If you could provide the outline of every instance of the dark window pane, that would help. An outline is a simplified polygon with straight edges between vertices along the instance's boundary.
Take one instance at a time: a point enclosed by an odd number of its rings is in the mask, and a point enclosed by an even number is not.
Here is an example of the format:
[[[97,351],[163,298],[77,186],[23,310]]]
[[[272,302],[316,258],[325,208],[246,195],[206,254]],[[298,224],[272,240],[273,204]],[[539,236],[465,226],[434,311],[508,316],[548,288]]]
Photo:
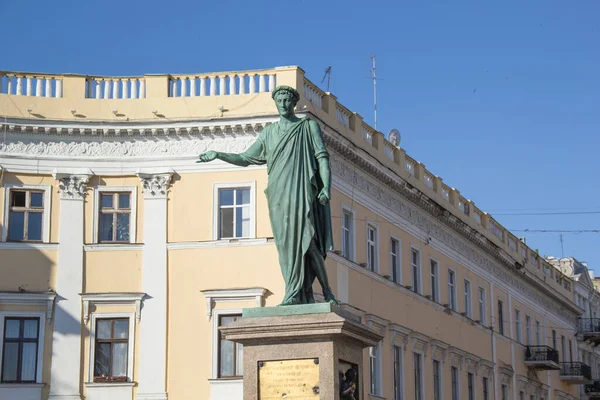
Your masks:
[[[224,205],[233,205],[234,191],[233,189],[223,189],[219,190],[219,205],[223,206]]]
[[[96,337],[98,339],[110,339],[111,337],[111,320],[101,319],[102,320],[97,320]]]
[[[113,208],[113,195],[111,194],[102,194],[100,195],[101,199],[101,208]]]
[[[16,319],[6,319],[5,322],[5,338],[19,338],[20,322],[20,320]]]
[[[28,212],[28,240],[34,240],[38,241],[42,240],[42,212]]]
[[[114,333],[112,337],[118,339],[126,339],[128,338],[129,326],[129,320],[127,319],[121,319],[117,320],[114,320]]]
[[[249,204],[250,202],[250,189],[237,189],[236,192],[236,204],[238,205],[245,204]]]
[[[233,237],[233,224],[234,212],[233,214],[234,208],[222,208],[220,214],[220,238],[229,238]]]
[[[98,343],[96,346],[95,355],[94,372],[94,376],[109,376],[110,344],[106,343]]]
[[[129,209],[130,207],[130,194],[128,193],[121,193],[123,194],[119,194],[119,209]]]
[[[5,343],[4,346],[3,358],[2,379],[3,382],[17,381],[18,355],[18,351],[19,343]]]
[[[12,196],[11,202],[11,206],[16,207],[25,207],[26,205],[26,192],[24,191],[11,191],[11,198]]]
[[[20,241],[24,239],[24,212],[17,212],[11,211],[9,218],[9,230],[8,241]]]
[[[127,376],[127,363],[128,343],[113,343],[112,350],[113,350],[112,359],[112,376]]]
[[[23,343],[21,371],[21,381],[35,381],[36,375],[36,367],[37,347],[37,343]]]
[[[43,206],[43,193],[39,192],[31,192],[30,195],[30,207],[35,208],[42,208]]]
[[[24,321],[23,337],[29,339],[36,339],[38,336],[38,321],[40,320],[34,319],[30,320],[24,320],[23,323]]]
[[[99,230],[99,241],[113,241],[113,214],[106,214],[100,213]]]
[[[116,241],[130,241],[130,214],[117,214],[117,230],[116,234],[117,236]]]

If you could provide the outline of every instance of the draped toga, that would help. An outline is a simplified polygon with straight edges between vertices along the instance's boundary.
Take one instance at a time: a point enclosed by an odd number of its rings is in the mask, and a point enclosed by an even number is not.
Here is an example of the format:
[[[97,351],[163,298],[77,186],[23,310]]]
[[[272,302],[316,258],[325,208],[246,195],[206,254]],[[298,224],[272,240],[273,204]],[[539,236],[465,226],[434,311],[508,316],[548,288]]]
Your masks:
[[[245,152],[240,154],[248,163],[259,165],[267,163],[268,183],[265,193],[267,198],[270,220],[286,290],[282,304],[297,304],[312,301],[307,296],[307,292],[313,293],[311,287],[315,277],[312,265],[316,257],[326,258],[326,252],[333,248],[330,214],[330,204],[320,204],[317,197],[323,187],[318,166],[318,159],[330,157],[324,144],[318,124],[304,117],[284,129],[278,122],[269,125],[262,131],[254,144]]]

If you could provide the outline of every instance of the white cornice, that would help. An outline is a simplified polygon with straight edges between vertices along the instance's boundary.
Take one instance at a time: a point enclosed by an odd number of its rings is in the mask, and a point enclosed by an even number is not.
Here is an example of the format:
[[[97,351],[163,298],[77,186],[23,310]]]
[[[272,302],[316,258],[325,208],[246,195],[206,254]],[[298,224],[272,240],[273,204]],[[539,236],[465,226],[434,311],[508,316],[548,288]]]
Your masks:
[[[92,293],[80,294],[83,304],[83,316],[84,324],[88,323],[90,314],[89,309],[90,304],[117,305],[127,305],[131,304],[135,305],[136,322],[139,322],[141,318],[141,303],[147,293],[137,293],[133,292],[131,293]]]
[[[377,316],[373,314],[366,314],[362,317],[364,318],[364,323],[372,329],[378,332],[380,335],[385,336],[385,333],[390,321],[386,319]]]
[[[201,290],[201,293],[205,296],[206,304],[207,320],[210,320],[212,316],[212,312],[217,302],[229,302],[254,301],[257,307],[262,307],[264,304],[264,298],[270,292],[264,288],[242,288],[240,289],[215,289]]]
[[[144,244],[94,244],[90,245],[84,245],[84,252],[93,252],[114,251],[140,251],[144,249]]]
[[[52,313],[55,297],[56,299],[56,293],[52,292],[39,293],[23,292],[0,292],[0,305],[9,305],[29,306],[33,305],[44,306],[46,307],[46,319],[49,324],[52,318]]]
[[[41,243],[19,242],[0,242],[0,250],[58,250],[58,243]]]
[[[167,244],[167,250],[173,250],[198,249],[220,247],[252,246],[271,244],[271,246],[274,242],[265,238],[239,239],[219,240],[200,242],[174,242]]]

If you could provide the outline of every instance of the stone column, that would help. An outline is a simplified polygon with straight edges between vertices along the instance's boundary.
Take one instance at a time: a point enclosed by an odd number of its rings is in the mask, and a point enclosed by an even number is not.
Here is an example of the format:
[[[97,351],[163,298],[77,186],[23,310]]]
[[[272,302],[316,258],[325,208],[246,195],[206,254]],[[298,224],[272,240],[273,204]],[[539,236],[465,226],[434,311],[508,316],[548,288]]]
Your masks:
[[[148,297],[144,302],[144,318],[139,325],[139,347],[140,361],[137,366],[138,374],[138,388],[136,400],[166,400],[166,375],[167,325],[167,195],[171,180],[171,173],[153,174],[138,173],[142,182],[144,195],[144,240],[142,282],[142,291],[147,293]]]
[[[49,400],[64,400],[81,399],[80,390],[81,364],[81,341],[82,325],[81,321],[82,307],[79,294],[82,290],[83,270],[84,214],[84,198],[87,185],[90,175],[55,174],[60,192],[59,242],[58,247],[58,264],[56,280],[56,301],[52,342],[51,380]]]

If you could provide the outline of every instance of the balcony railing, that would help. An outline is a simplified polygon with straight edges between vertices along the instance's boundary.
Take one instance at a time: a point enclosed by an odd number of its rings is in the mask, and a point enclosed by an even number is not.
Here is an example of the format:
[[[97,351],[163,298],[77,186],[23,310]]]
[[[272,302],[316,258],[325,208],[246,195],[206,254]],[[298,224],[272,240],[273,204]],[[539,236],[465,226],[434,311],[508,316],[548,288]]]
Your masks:
[[[600,399],[600,380],[594,380],[593,382],[584,386],[584,391],[586,395],[587,395],[589,400],[596,400]]]
[[[559,360],[559,354],[556,350],[551,347],[547,346],[526,346],[525,359],[525,364],[531,367],[547,370],[556,369],[560,369]]]
[[[588,383],[592,381],[591,376],[591,367],[581,362],[562,362],[560,365],[560,378],[570,383],[575,384]]]

